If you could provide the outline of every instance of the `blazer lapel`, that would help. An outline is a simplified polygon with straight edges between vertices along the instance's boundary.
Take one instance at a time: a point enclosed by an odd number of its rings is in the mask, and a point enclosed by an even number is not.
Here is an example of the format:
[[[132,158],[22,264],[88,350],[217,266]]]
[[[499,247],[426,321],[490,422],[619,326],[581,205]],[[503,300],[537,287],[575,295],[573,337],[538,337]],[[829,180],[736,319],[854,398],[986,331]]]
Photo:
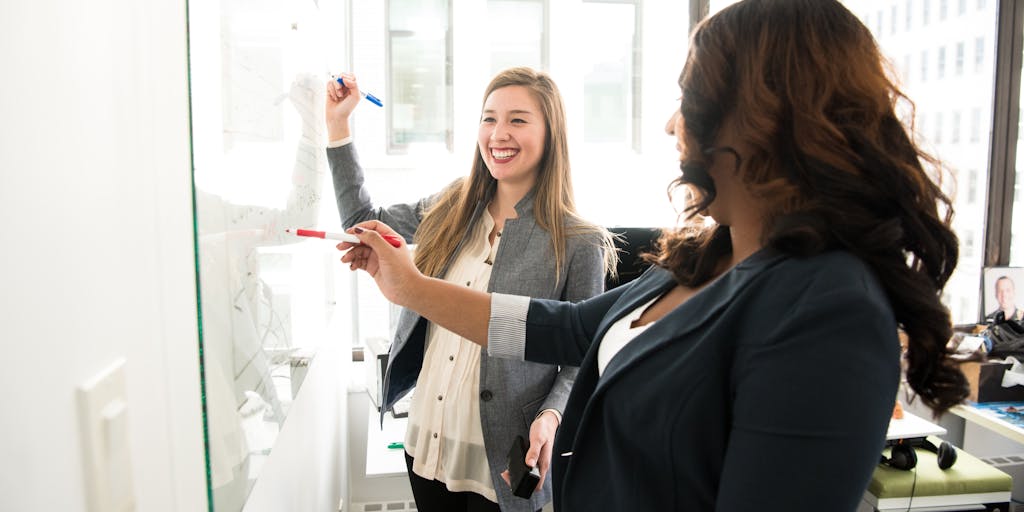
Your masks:
[[[718,278],[683,304],[660,319],[630,342],[611,360],[600,378],[594,391],[594,395],[601,393],[627,369],[663,346],[686,336],[693,331],[703,328],[706,323],[734,300],[735,296],[770,263],[781,259],[781,256],[771,256],[762,251],[752,256]],[[664,286],[658,289],[631,303],[630,307],[616,315],[616,320],[653,297],[656,292],[664,293]]]

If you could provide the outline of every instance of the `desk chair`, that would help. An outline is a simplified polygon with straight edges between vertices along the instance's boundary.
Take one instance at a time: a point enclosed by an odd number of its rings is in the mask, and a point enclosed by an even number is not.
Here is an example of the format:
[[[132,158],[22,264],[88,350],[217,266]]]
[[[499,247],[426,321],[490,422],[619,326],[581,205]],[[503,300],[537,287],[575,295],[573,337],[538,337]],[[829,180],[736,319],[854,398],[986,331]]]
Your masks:
[[[619,260],[617,266],[617,278],[610,275],[606,278],[605,289],[609,290],[627,283],[640,276],[650,265],[639,258],[641,253],[653,251],[655,243],[661,235],[661,230],[657,228],[641,227],[616,227],[607,229],[616,237],[615,245],[618,250]]]

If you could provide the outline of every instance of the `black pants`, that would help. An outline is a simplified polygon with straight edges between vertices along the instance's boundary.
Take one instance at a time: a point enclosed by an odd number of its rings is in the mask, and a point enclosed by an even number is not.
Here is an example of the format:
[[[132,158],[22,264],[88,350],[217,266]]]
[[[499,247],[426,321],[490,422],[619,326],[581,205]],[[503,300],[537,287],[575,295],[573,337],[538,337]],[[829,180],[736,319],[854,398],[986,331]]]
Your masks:
[[[429,480],[415,474],[412,469],[414,459],[406,452],[405,457],[409,479],[417,508],[419,512],[500,512],[499,505],[478,494],[471,492],[454,492],[447,489],[444,483],[436,480]]]

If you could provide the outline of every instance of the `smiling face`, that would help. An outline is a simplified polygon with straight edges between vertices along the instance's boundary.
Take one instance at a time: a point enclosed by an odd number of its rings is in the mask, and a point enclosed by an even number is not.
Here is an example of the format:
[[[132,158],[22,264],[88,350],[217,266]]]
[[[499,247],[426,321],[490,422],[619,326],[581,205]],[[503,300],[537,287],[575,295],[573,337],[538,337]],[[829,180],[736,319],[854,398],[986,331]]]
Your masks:
[[[522,86],[506,86],[493,91],[485,101],[479,127],[478,141],[480,153],[492,176],[500,182],[530,186],[535,182],[544,152],[547,135],[546,121],[539,104],[527,88]]]

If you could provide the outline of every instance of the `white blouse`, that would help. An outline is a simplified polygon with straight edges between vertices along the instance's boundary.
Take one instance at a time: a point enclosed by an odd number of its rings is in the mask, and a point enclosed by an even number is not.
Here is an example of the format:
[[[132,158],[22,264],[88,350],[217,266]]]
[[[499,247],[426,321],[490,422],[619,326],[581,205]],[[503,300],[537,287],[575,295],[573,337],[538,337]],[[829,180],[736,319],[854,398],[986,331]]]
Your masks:
[[[604,370],[617,353],[637,336],[656,322],[651,322],[643,326],[632,327],[631,324],[642,316],[643,312],[655,302],[661,296],[656,296],[648,302],[638,307],[614,323],[605,334],[599,346],[597,358],[599,376],[603,374]]]
[[[412,471],[421,477],[442,482],[453,492],[473,492],[497,503],[484,446],[479,404],[480,359],[481,347],[433,323],[428,323],[424,360],[410,405],[404,450],[414,459]],[[484,209],[476,226],[443,279],[480,291],[487,291],[492,265],[500,241],[500,232],[492,245],[487,238],[494,227],[493,217]]]

